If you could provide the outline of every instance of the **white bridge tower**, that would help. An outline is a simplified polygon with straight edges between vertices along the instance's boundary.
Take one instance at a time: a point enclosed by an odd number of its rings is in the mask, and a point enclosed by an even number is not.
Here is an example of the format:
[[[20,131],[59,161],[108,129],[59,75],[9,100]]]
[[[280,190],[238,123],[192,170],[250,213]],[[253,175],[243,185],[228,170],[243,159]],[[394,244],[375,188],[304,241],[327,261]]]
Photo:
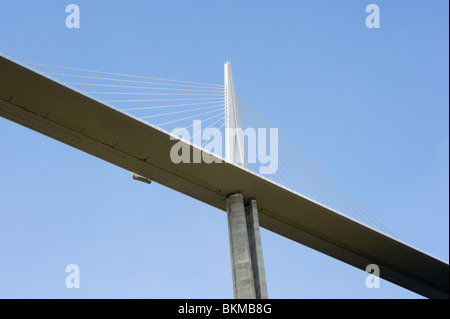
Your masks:
[[[245,198],[244,195],[237,190],[227,196],[227,210],[229,233],[233,286],[234,297],[238,299],[264,299],[268,298],[267,289],[263,259],[256,198]],[[243,134],[230,62],[226,62],[224,66],[225,117],[225,149],[227,161],[241,166],[246,169],[248,166]]]

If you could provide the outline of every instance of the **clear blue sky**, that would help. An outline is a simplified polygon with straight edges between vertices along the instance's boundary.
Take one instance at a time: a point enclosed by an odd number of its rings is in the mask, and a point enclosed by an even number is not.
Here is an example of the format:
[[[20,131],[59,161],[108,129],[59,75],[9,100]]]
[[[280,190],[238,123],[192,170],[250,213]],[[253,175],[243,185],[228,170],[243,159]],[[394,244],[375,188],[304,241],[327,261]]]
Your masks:
[[[449,33],[448,1],[164,1],[23,1],[1,0],[0,5],[0,51],[16,60],[212,83],[223,83],[223,62],[231,60],[237,90],[311,158],[405,242],[447,261],[449,253]],[[226,213],[154,183],[149,186],[132,180],[131,173],[6,120],[0,117],[0,297],[53,298],[131,297],[144,298],[232,298],[232,286]],[[262,229],[262,238],[269,296],[273,298],[421,298],[415,294],[382,280],[380,289],[366,289],[365,284],[366,273]],[[65,6],[71,3],[79,4],[81,11],[81,29],[65,28]],[[381,12],[381,29],[367,29],[365,7],[371,3],[379,4]],[[81,272],[81,289],[67,289],[65,267],[72,263],[79,264]]]

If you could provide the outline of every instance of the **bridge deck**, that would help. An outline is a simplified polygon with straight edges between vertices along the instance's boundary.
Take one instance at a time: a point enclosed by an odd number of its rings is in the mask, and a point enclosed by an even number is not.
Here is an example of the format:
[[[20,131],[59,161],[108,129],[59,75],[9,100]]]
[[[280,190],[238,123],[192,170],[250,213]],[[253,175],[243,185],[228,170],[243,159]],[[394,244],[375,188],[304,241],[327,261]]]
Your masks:
[[[175,142],[164,132],[77,92],[0,56],[0,115],[10,120],[130,171],[146,177],[154,181],[225,211],[225,195],[238,191],[247,199],[255,198],[258,202],[260,225],[269,230],[361,269],[365,270],[366,266],[373,263],[379,265],[381,277],[403,287],[430,298],[449,298],[449,265],[444,262],[399,241],[286,189],[259,176],[229,163],[173,164],[169,156],[171,147]]]

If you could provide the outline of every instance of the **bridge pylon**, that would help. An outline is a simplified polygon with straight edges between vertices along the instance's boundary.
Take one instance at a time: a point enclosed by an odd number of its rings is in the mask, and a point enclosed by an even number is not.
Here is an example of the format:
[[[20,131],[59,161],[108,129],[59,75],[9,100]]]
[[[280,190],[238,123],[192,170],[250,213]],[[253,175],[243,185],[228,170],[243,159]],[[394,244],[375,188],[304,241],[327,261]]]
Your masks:
[[[237,189],[236,192],[228,195],[226,203],[228,222],[234,298],[239,299],[267,299],[268,297],[261,243],[257,205],[256,199],[249,199],[245,200],[243,195]],[[225,144],[226,160],[233,163],[241,166],[247,169],[248,165],[245,149],[244,138],[236,96],[230,62],[226,62],[224,66],[225,117]]]

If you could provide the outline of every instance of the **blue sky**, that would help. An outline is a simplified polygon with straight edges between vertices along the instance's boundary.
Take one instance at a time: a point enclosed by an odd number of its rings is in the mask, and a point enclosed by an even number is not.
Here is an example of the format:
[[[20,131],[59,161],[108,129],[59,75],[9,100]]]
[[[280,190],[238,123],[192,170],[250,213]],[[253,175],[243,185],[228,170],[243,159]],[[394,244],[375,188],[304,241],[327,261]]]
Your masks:
[[[402,240],[448,262],[449,250],[449,87],[448,1],[442,1],[186,1],[20,1],[5,0],[0,2],[0,51],[16,60],[23,61],[220,84],[223,80],[223,63],[231,60],[236,89],[323,169],[397,235]],[[0,117],[0,297],[41,298],[232,298],[232,288],[227,223],[225,213],[157,184],[146,185],[132,180],[131,173],[6,120]],[[262,229],[262,240],[269,296],[273,298],[421,298],[415,294],[382,280],[380,289],[366,289],[364,272]],[[80,265],[81,289],[66,289],[65,266],[72,263]],[[65,6],[71,3],[79,4],[81,12],[81,29],[67,29]],[[365,7],[371,3],[379,4],[381,14],[381,29],[367,29]]]

